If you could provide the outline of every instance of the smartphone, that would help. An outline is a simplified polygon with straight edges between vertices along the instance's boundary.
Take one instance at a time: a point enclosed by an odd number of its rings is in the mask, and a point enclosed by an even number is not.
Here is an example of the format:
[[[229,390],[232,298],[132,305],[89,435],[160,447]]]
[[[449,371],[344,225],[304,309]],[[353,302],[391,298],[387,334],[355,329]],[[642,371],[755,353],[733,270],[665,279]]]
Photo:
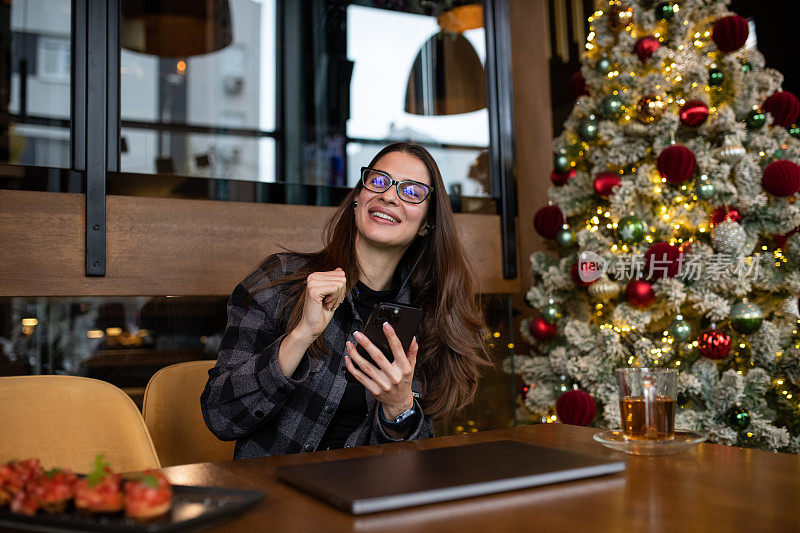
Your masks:
[[[405,352],[407,352],[411,342],[416,333],[423,316],[422,309],[410,306],[391,302],[382,302],[375,305],[362,332],[372,343],[382,351],[390,363],[393,362],[394,357],[382,327],[383,323],[387,322],[392,326],[402,345]],[[378,366],[371,358],[367,352],[360,344],[356,344],[359,354],[371,361],[374,365]]]

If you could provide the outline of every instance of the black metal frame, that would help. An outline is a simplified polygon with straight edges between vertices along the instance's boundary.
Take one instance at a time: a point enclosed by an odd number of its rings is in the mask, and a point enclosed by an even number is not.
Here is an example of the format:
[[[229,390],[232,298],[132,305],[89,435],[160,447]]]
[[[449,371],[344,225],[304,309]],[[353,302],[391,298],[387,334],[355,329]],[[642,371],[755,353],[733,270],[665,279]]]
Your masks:
[[[74,0],[72,7],[73,58],[72,75],[72,167],[74,172],[82,173],[85,180],[85,276],[106,276],[106,172],[117,172],[119,168],[119,123],[119,0],[108,0],[100,2],[89,0]]]
[[[489,111],[490,140],[489,151],[492,196],[500,199],[501,231],[504,279],[512,279],[517,277],[516,215],[517,207],[514,174],[515,150],[514,141],[513,82],[511,68],[510,13],[508,0],[483,0],[486,49],[487,104]]]

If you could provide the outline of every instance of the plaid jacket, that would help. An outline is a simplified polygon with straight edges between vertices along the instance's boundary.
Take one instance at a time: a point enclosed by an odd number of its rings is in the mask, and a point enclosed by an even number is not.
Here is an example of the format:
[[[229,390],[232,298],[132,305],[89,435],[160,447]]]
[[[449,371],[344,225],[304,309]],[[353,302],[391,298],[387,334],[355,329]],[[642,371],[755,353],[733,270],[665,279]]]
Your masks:
[[[295,254],[281,253],[269,257],[235,288],[227,304],[228,322],[219,350],[217,365],[209,371],[209,377],[201,398],[202,411],[207,426],[220,440],[236,440],[234,459],[315,451],[336,411],[346,387],[345,344],[347,340],[357,344],[352,334],[363,327],[350,295],[346,296],[349,305],[341,304],[321,337],[330,350],[330,356],[320,359],[305,355],[291,378],[284,376],[277,363],[278,349],[287,333],[288,316],[291,306],[282,314],[281,309],[287,298],[284,285],[267,288],[269,283],[300,267],[304,260]],[[397,440],[388,435],[380,422],[377,408],[379,403],[369,391],[365,390],[368,412],[367,418],[346,440],[345,447],[392,442]],[[407,436],[407,440],[433,437],[432,420],[423,414]],[[418,400],[422,384],[415,378],[412,383],[415,408],[422,412]],[[410,301],[410,289],[404,288],[397,301],[405,304]]]

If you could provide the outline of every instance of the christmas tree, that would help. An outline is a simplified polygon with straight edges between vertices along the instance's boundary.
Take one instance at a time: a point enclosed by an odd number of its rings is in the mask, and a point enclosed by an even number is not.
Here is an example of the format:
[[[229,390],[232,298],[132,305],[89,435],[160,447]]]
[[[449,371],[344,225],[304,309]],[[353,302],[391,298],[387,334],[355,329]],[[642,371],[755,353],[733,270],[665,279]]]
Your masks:
[[[705,0],[662,2],[623,0],[596,4],[580,71],[569,84],[577,99],[562,134],[554,140],[553,186],[548,190],[549,204],[536,213],[534,226],[551,248],[531,255],[532,285],[525,298],[538,313],[522,322],[522,333],[532,345],[530,355],[514,357],[513,368],[524,381],[519,407],[530,419],[619,428],[619,408],[613,370],[620,367],[669,367],[679,369],[676,428],[707,433],[711,442],[784,451],[800,451],[800,349],[798,299],[800,292],[800,203],[796,202],[800,185],[800,128],[796,125],[800,104],[793,94],[781,90],[782,74],[767,68],[760,52],[745,47],[749,32],[748,21],[728,11],[728,2]]]

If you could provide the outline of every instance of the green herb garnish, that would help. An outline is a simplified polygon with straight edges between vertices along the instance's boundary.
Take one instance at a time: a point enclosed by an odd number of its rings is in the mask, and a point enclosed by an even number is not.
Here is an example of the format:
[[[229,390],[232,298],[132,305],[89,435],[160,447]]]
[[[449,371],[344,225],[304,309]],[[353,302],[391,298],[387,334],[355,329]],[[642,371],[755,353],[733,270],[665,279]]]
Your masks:
[[[95,457],[94,466],[92,471],[87,478],[89,487],[92,488],[103,479],[107,475],[106,470],[110,465],[105,459],[103,454],[100,454]]]
[[[141,475],[138,479],[145,485],[151,488],[158,488],[158,479],[153,475]]]

